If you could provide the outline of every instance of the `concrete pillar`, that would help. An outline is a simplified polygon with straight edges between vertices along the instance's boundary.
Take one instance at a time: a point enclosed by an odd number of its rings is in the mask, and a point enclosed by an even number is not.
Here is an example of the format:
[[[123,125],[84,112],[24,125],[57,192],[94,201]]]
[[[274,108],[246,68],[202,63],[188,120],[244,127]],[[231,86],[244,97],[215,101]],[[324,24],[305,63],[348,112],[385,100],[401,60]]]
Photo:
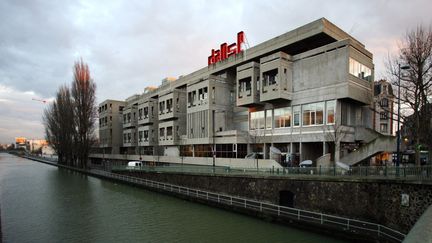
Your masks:
[[[329,152],[327,152],[328,150],[325,140],[324,142],[323,140],[323,150],[322,148],[323,152],[323,156],[324,155],[327,153]]]
[[[302,143],[300,140],[299,145],[299,159],[301,163],[303,160],[303,152]]]
[[[195,145],[192,145],[192,157],[195,157],[195,148],[194,150]]]
[[[264,157],[263,155],[264,159],[268,159],[267,152],[267,145],[265,142],[263,145],[263,151]]]

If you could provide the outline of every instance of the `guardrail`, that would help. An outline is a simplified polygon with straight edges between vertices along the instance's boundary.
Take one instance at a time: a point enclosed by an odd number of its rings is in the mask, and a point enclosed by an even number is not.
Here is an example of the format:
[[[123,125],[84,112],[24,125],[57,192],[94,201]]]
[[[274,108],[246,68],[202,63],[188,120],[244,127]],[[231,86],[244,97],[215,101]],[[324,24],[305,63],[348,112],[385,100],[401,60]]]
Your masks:
[[[159,190],[208,201],[215,203],[242,208],[258,212],[270,214],[274,216],[286,218],[303,222],[319,224],[331,228],[336,228],[345,232],[349,232],[360,235],[370,235],[375,238],[384,239],[396,242],[400,242],[405,238],[405,234],[382,225],[359,220],[351,219],[320,213],[288,207],[257,201],[249,199],[216,193],[165,183],[158,182],[136,177],[102,171],[91,171],[99,175],[140,185]]]
[[[287,167],[280,169],[275,169],[271,168],[267,169],[236,168],[224,167],[200,166],[186,165],[180,166],[176,165],[160,166],[151,166],[133,167],[113,165],[110,171],[134,171],[157,172],[186,173],[219,174],[217,175],[250,175],[273,176],[279,176],[283,177],[300,175],[305,176],[331,176],[346,177],[394,179],[413,180],[432,180],[432,166],[422,166],[418,167],[410,166],[397,167],[393,166],[372,166],[364,167],[358,166],[347,169],[339,167],[307,167],[303,168],[297,167]]]
[[[341,231],[364,236],[368,235],[372,238],[388,240],[394,242],[402,242],[406,235],[400,232],[385,226],[379,224],[320,213],[272,204],[239,197],[222,194],[165,183],[145,179],[101,170],[84,170],[62,165],[37,157],[25,156],[28,158],[69,169],[78,171],[105,178],[113,179],[143,186],[154,189],[184,196],[194,198],[232,207],[240,208],[262,213],[266,213],[279,218],[284,218],[294,220],[301,222],[317,224],[326,227],[340,230]]]

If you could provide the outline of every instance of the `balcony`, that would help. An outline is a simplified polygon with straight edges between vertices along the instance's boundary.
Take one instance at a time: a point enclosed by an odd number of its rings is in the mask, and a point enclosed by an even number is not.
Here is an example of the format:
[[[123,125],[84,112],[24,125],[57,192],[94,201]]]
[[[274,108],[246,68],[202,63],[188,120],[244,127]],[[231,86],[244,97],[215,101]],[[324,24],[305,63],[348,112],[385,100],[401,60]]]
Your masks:
[[[241,66],[237,67],[237,82],[236,80],[237,88],[237,106],[251,106],[259,103],[259,79],[258,81],[259,73],[259,64],[255,62],[251,62]]]
[[[169,145],[178,145],[180,141],[181,133],[180,129],[179,131],[180,125],[180,121],[178,120],[174,120],[165,122],[159,124],[159,131],[158,129],[159,138],[158,140],[159,144],[164,146]]]
[[[259,98],[261,102],[268,102],[281,100],[292,100],[292,65],[291,56],[282,52],[279,52],[266,57],[260,59],[260,88],[261,92]]]
[[[157,141],[157,133],[158,131],[157,126],[151,125],[147,125],[145,126],[140,126],[138,129],[138,146],[153,146],[158,144]]]
[[[138,120],[138,125],[152,124],[158,121],[158,104],[157,99],[154,99],[148,98],[138,105],[138,115],[139,113]]]

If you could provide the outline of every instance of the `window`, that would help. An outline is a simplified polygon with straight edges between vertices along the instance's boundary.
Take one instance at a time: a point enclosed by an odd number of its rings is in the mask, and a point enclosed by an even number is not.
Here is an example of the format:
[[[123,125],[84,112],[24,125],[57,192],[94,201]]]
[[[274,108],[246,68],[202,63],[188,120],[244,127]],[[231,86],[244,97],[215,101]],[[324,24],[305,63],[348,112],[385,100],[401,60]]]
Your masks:
[[[164,138],[165,134],[165,128],[160,128],[160,135],[159,133],[160,137],[160,138]]]
[[[240,79],[239,82],[239,96],[241,95],[240,93],[245,92],[246,92],[246,95],[249,96],[251,95],[251,77],[247,77],[247,78]]]
[[[301,119],[300,114],[300,106],[295,106],[293,107],[294,121],[294,126],[300,126],[300,117]]]
[[[173,100],[172,99],[168,99],[166,102],[167,113],[173,112],[172,111],[172,102]]]
[[[268,86],[276,84],[277,82],[278,69],[277,68],[272,70],[264,72],[263,75],[263,86]]]
[[[304,105],[302,106],[303,116],[303,126],[307,126],[311,125],[311,110],[313,109],[312,104],[306,104],[308,105]]]
[[[387,108],[388,106],[388,99],[384,98],[380,101],[380,106],[384,108]]]
[[[144,141],[148,141],[149,132],[150,131],[146,130],[144,132]]]
[[[388,132],[388,128],[387,124],[380,124],[380,131],[384,133],[387,133]]]
[[[272,129],[272,110],[266,110],[266,129]]]
[[[142,142],[143,135],[143,131],[139,131],[139,142]]]
[[[144,110],[140,109],[139,110],[139,120],[142,120],[142,111]]]
[[[386,112],[380,112],[380,120],[387,120],[388,118],[388,113]]]
[[[148,119],[148,107],[144,107],[143,112],[145,120],[147,117]]]
[[[290,107],[286,107],[284,108],[279,108],[274,110],[274,123],[275,128],[291,127],[291,109]]]
[[[203,94],[202,99],[204,100],[208,99],[208,89],[209,88],[205,87],[203,89]]]
[[[324,124],[324,104],[325,104],[324,102],[320,102],[316,104],[316,118],[315,120],[317,125],[321,125]]]
[[[334,100],[330,101],[326,101],[326,108],[327,120],[327,124],[334,124],[335,122],[335,113],[336,101]]]
[[[258,111],[254,112],[251,112],[250,115],[250,130],[260,129],[264,129],[264,125],[265,121],[264,116],[264,111]]]
[[[171,126],[169,127],[167,127],[167,136],[172,136],[173,132],[173,127]]]
[[[349,73],[361,79],[369,81],[372,81],[372,74],[371,69],[367,67],[359,62],[352,58],[349,58]]]
[[[315,125],[319,125],[323,124],[323,116],[324,106],[324,102],[321,102],[317,103],[307,104],[302,106],[303,114],[303,124],[304,126]]]
[[[165,102],[163,101],[159,103],[160,108],[159,106],[159,112],[160,114],[164,114],[164,108],[165,110],[164,106],[165,108]]]

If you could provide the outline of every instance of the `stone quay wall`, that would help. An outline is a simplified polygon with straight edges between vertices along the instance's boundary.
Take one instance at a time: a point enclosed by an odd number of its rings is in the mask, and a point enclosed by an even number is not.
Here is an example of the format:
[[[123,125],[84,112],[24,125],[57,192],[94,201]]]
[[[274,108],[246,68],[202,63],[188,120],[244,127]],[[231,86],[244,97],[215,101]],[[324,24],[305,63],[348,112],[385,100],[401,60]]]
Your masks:
[[[432,182],[397,180],[371,179],[339,178],[307,177],[288,177],[236,176],[193,174],[171,173],[141,172],[130,171],[120,173],[151,180],[199,189],[273,203],[296,208],[378,223],[402,232],[406,234],[432,202]]]

